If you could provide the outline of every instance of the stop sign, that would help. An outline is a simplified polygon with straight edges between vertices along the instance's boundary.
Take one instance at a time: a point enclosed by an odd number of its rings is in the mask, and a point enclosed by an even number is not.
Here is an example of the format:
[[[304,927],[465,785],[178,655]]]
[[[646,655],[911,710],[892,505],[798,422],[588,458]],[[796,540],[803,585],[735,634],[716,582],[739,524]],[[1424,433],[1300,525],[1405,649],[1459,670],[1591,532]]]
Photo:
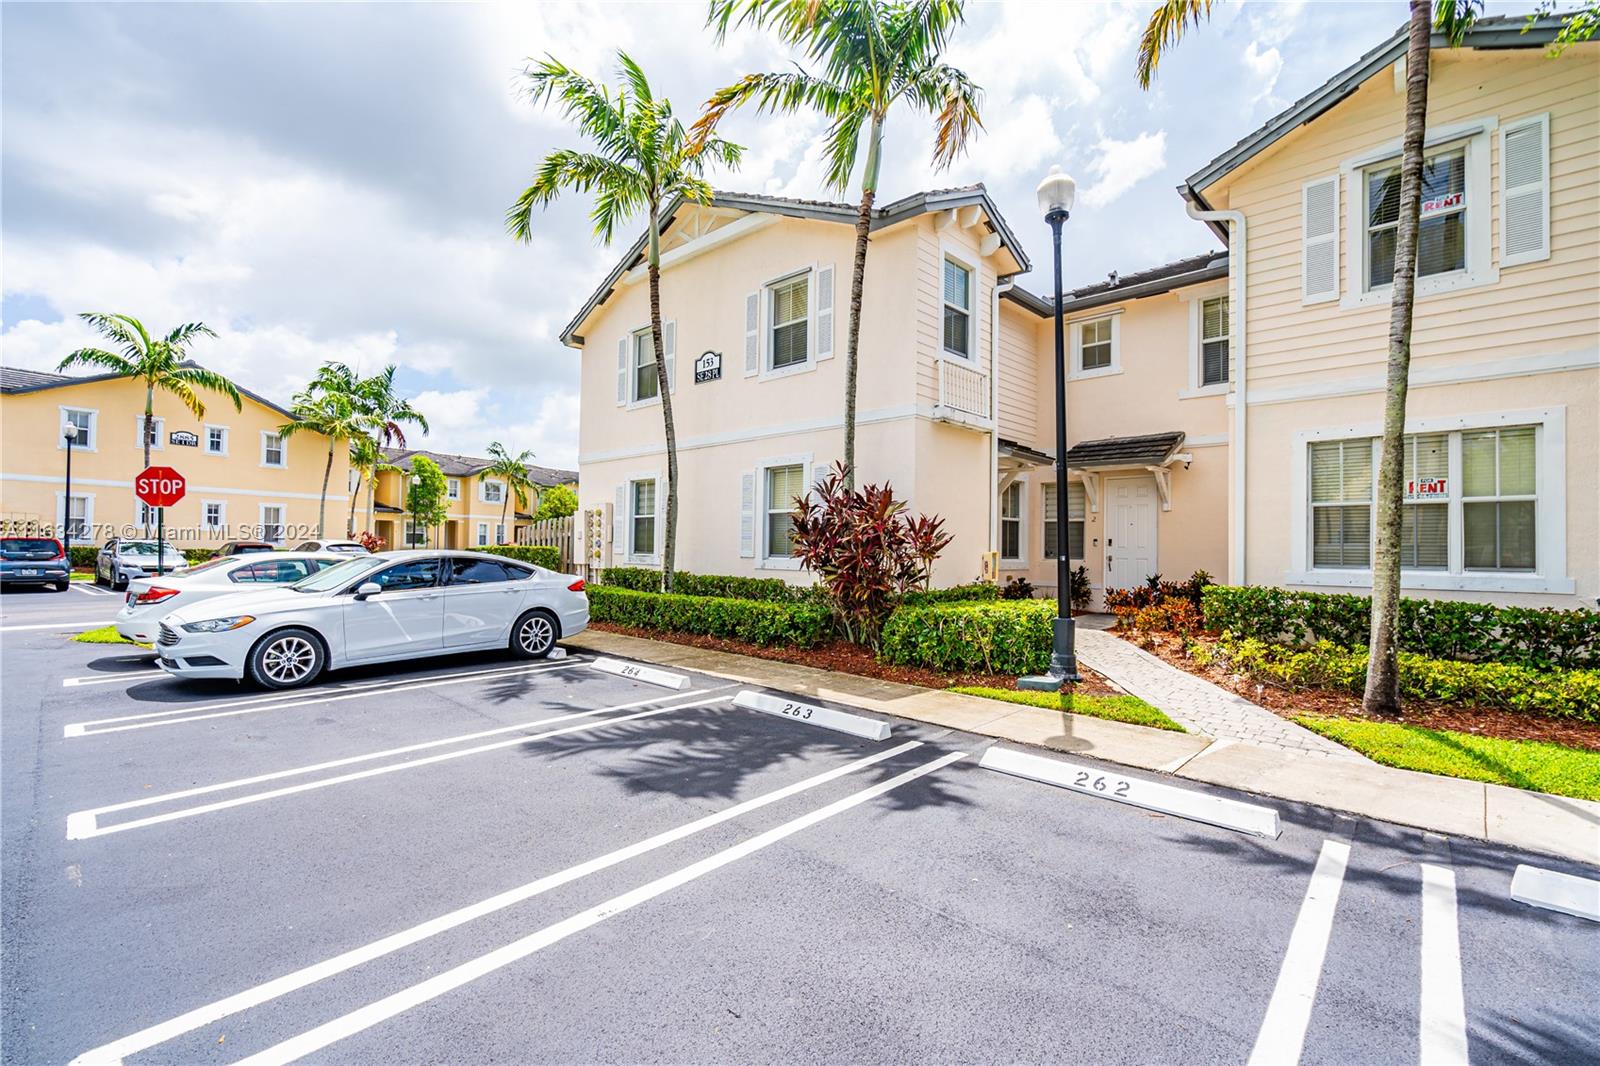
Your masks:
[[[151,466],[138,475],[134,483],[135,493],[138,499],[152,507],[172,507],[183,498],[186,492],[186,482],[183,476],[174,469],[164,466]]]

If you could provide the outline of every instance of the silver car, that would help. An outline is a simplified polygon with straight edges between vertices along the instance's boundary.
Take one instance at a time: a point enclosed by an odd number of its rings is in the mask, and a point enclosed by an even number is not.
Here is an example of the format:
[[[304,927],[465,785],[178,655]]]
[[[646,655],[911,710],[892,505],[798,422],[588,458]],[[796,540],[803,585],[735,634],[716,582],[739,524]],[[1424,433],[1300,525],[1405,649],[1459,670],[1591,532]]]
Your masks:
[[[96,584],[107,584],[115,590],[125,589],[130,581],[159,573],[184,573],[190,568],[184,555],[170,543],[158,547],[156,539],[112,538],[101,547],[96,558],[94,578]]]
[[[292,584],[345,560],[348,556],[325,553],[272,552],[220,557],[200,564],[183,573],[132,580],[128,583],[125,603],[114,622],[117,633],[132,642],[153,643],[158,637],[160,620],[170,612],[216,597]]]

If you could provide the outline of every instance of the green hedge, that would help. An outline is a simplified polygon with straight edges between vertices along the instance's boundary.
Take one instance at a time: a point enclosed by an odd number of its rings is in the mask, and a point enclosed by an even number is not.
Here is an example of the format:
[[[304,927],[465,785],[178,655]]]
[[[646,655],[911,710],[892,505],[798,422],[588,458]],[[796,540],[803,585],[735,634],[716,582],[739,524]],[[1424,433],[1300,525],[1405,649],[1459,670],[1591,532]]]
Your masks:
[[[903,606],[922,606],[931,604],[992,601],[999,599],[1001,594],[1001,588],[993,583],[977,582],[953,587],[910,592],[903,598]]]
[[[701,575],[676,570],[674,594],[690,596],[729,598],[789,603],[812,602],[818,598],[818,590],[812,586],[792,585],[778,578],[758,578],[723,575]],[[601,584],[644,592],[659,592],[661,588],[661,571],[639,567],[612,567],[602,571]]]
[[[68,548],[69,565],[74,568],[93,568],[96,564],[98,549],[98,545],[74,545]]]
[[[1600,669],[1542,672],[1515,665],[1496,663],[1473,663],[1433,658],[1403,651],[1398,656],[1401,694],[1404,698],[1436,700],[1499,708],[1600,723]],[[1191,652],[1201,664],[1216,663],[1226,668],[1294,687],[1324,687],[1359,695],[1365,690],[1367,651],[1343,649],[1325,640],[1303,648],[1226,635],[1214,646],[1198,643],[1191,645]]]
[[[182,550],[187,563],[191,566],[195,566],[213,559],[217,557],[217,550],[209,548],[191,548]]]
[[[884,625],[880,657],[888,662],[954,672],[978,671],[1002,674],[1040,673],[1049,666],[1056,606],[1053,601],[1019,600],[900,607]]]
[[[1434,659],[1514,665],[1540,671],[1600,668],[1600,612],[1499,606],[1461,601],[1402,599],[1397,621],[1399,648]],[[1325,641],[1347,649],[1364,649],[1369,643],[1370,599],[1364,596],[1297,591],[1271,587],[1208,586],[1202,594],[1206,627],[1244,637],[1303,644]]]
[[[533,564],[557,572],[561,571],[560,548],[551,546],[500,545],[483,547],[476,550]]]
[[[740,640],[751,644],[808,647],[819,645],[831,635],[831,614],[824,605],[808,603],[777,603],[772,601],[645,592],[602,584],[588,587],[591,620],[648,629],[693,633]]]

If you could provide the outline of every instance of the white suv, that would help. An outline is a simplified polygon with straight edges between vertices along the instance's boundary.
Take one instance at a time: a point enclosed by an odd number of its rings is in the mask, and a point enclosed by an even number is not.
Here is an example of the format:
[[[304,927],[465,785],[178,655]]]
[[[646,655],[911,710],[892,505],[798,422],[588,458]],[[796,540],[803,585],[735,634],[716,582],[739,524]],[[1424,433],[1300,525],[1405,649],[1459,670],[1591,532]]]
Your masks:
[[[325,669],[500,647],[526,659],[546,657],[559,639],[575,635],[587,626],[589,610],[583,580],[483,552],[412,550],[353,557],[291,586],[215,598],[168,614],[161,620],[157,641],[160,668],[177,678],[250,678],[266,688],[281,689],[307,684]]]

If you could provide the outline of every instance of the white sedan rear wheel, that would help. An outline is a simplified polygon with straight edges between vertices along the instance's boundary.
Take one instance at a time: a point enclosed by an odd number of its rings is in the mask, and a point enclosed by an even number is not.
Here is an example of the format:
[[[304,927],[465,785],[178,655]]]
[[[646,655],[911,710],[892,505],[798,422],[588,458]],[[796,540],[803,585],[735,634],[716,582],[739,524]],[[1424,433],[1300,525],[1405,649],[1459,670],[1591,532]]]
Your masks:
[[[521,616],[513,627],[511,643],[511,650],[520,657],[534,659],[546,657],[553,647],[559,634],[556,620],[548,611],[532,610]]]

